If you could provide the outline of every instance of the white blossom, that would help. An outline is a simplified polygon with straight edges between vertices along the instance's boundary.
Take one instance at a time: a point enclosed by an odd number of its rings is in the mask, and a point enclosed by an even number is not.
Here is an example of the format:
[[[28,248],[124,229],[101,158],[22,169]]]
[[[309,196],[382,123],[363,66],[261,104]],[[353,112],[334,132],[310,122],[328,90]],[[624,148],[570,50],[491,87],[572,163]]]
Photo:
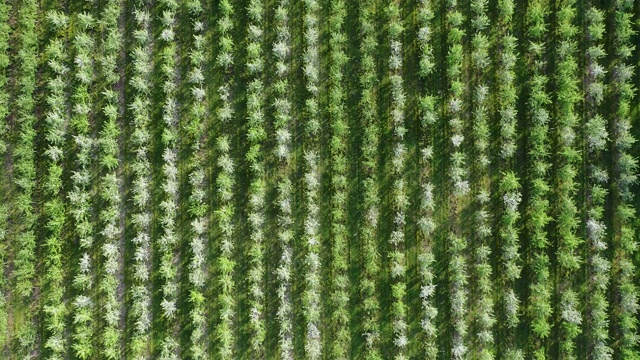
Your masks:
[[[454,147],[459,147],[463,141],[464,140],[464,136],[460,134],[456,134],[451,137],[451,140]]]

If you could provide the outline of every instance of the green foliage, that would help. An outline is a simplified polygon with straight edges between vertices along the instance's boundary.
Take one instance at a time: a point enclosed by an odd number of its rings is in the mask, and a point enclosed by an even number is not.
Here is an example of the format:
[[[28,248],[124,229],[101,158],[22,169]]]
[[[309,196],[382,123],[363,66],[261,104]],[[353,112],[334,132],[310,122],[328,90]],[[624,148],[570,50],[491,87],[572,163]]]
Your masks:
[[[199,0],[172,0],[70,4],[0,1],[0,193],[0,357],[63,359],[291,358],[436,359],[638,359],[637,200],[636,4],[630,0],[616,0],[610,4],[539,0],[523,3],[510,0],[324,1],[219,0],[211,8]]]

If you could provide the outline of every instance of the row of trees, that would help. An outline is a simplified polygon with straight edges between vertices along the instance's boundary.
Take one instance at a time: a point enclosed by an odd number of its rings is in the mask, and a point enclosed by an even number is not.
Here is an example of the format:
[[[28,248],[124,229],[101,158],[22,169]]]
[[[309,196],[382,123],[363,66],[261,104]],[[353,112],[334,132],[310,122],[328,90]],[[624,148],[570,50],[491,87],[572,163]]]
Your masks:
[[[615,1],[613,15],[613,40],[611,44],[613,59],[611,67],[612,94],[615,112],[613,116],[611,129],[613,166],[612,182],[613,214],[612,241],[614,254],[613,261],[613,273],[616,280],[614,285],[615,293],[612,313],[616,314],[614,325],[614,333],[620,341],[615,356],[626,359],[640,359],[638,347],[638,291],[635,278],[636,269],[634,262],[638,245],[633,225],[635,220],[634,195],[630,187],[637,179],[637,161],[630,152],[633,145],[636,141],[631,131],[631,113],[635,89],[632,78],[636,67],[631,64],[635,47],[632,39],[636,32],[633,28],[634,1]]]
[[[130,291],[131,303],[131,309],[128,315],[130,323],[135,324],[130,345],[131,354],[133,359],[141,360],[147,358],[150,350],[151,302],[150,290],[148,285],[151,277],[151,239],[150,230],[152,221],[149,209],[151,202],[151,165],[149,161],[150,141],[149,125],[150,121],[150,88],[151,70],[150,37],[149,24],[151,19],[145,1],[139,1],[134,12],[136,27],[134,31],[135,41],[131,54],[133,65],[133,74],[129,83],[133,91],[132,101],[128,106],[131,112],[133,128],[131,132],[130,142],[133,155],[131,196],[133,205],[132,226],[135,234],[132,240],[135,249],[133,259],[132,274]]]
[[[601,115],[601,109],[605,87],[604,82],[605,71],[600,62],[605,55],[603,43],[605,28],[603,12],[596,7],[591,7],[587,12],[586,42],[587,46],[585,57],[587,62],[584,77],[584,95],[586,119],[584,134],[586,145],[585,157],[588,174],[585,181],[586,209],[586,236],[588,252],[586,261],[588,280],[586,290],[590,297],[586,302],[585,320],[586,324],[587,350],[595,360],[611,359],[614,351],[607,343],[609,336],[609,305],[608,288],[610,281],[611,263],[606,255],[607,243],[607,227],[604,221],[604,209],[607,193],[608,172],[605,167],[604,158],[608,148],[609,138],[606,121]]]
[[[9,40],[11,32],[11,28],[8,21],[11,7],[6,1],[0,1],[0,155],[4,155],[7,150],[6,134],[8,132],[7,117],[10,114],[9,103],[10,96],[7,87],[9,78],[8,71],[10,63],[9,51]]]
[[[34,228],[36,217],[33,210],[32,195],[35,182],[34,152],[35,122],[33,92],[35,88],[35,73],[37,66],[37,35],[35,29],[36,16],[38,7],[35,1],[24,1],[20,7],[18,16],[19,20],[18,34],[20,47],[18,53],[17,84],[20,84],[16,101],[17,141],[13,148],[14,168],[14,181],[18,191],[15,201],[18,217],[16,244],[17,251],[14,262],[15,270],[15,289],[18,296],[26,301],[33,291],[33,281],[35,273],[35,239]]]
[[[0,290],[2,293],[0,296],[0,348],[4,348],[9,339],[9,320],[8,307],[9,309],[8,297],[4,291],[9,285],[8,280],[3,271],[0,274]],[[7,205],[0,205],[0,263],[6,263],[9,253],[7,244],[8,234],[8,228],[9,210]]]
[[[5,141],[8,130],[6,119],[10,112],[9,105],[9,93],[7,88],[8,80],[8,71],[10,60],[8,51],[11,29],[8,20],[11,7],[6,1],[0,1],[0,156],[5,156],[7,149],[7,142]],[[8,310],[8,301],[6,290],[9,284],[3,270],[0,274],[0,348],[4,348],[8,340],[9,321]],[[0,263],[4,265],[7,261],[9,248],[7,247],[9,208],[5,205],[0,205]],[[4,194],[0,196],[0,201],[4,203],[8,201]],[[0,178],[3,183],[7,179],[3,173]]]
[[[420,316],[421,340],[421,349],[427,359],[435,359],[438,354],[436,339],[437,335],[436,318],[438,311],[435,305],[435,257],[433,252],[435,223],[434,214],[435,209],[432,160],[433,156],[433,135],[436,131],[435,125],[438,117],[436,108],[437,100],[430,84],[433,79],[435,65],[433,41],[434,37],[434,2],[430,0],[420,0],[418,10],[418,20],[419,26],[417,34],[420,52],[419,57],[419,75],[423,83],[423,92],[419,98],[420,114],[420,127],[421,133],[419,153],[420,175],[420,188],[418,228],[419,250],[417,262],[420,285],[420,292],[421,312]]]
[[[405,302],[406,290],[406,274],[405,235],[406,213],[409,203],[404,175],[406,155],[405,135],[407,131],[405,124],[405,104],[406,94],[404,88],[402,75],[403,65],[403,44],[402,40],[403,30],[401,19],[399,2],[394,1],[388,5],[387,9],[389,25],[389,44],[390,48],[389,65],[389,80],[391,91],[390,117],[393,133],[393,153],[391,163],[391,170],[393,177],[392,193],[393,227],[389,240],[390,248],[389,257],[391,292],[392,297],[391,314],[393,337],[393,342],[395,349],[394,359],[401,360],[406,359],[406,348],[408,344],[407,330],[407,306]]]
[[[580,332],[582,320],[578,296],[574,288],[573,280],[581,265],[578,249],[582,242],[576,232],[579,224],[578,211],[574,198],[577,189],[574,179],[577,175],[575,166],[581,159],[581,155],[575,144],[576,133],[575,131],[579,118],[574,112],[574,108],[580,97],[578,86],[579,82],[575,55],[577,48],[576,37],[578,30],[574,23],[576,12],[574,0],[564,0],[556,4],[556,35],[557,43],[555,55],[556,65],[554,79],[557,97],[555,104],[555,121],[557,154],[555,158],[555,181],[554,188],[556,192],[555,211],[555,230],[558,240],[556,277],[556,301],[559,301],[560,331],[559,347],[561,359],[575,359],[575,339]]]
[[[47,14],[47,21],[52,30],[52,34],[45,51],[51,76],[47,82],[48,94],[46,98],[48,110],[45,116],[45,137],[47,144],[45,152],[48,167],[44,187],[44,193],[45,201],[43,211],[46,219],[45,238],[46,259],[43,289],[44,313],[44,325],[46,329],[44,345],[49,359],[62,359],[66,356],[65,333],[66,304],[62,301],[64,292],[62,258],[62,230],[66,220],[66,210],[61,196],[62,184],[62,163],[64,159],[64,145],[68,121],[66,96],[67,88],[66,77],[69,69],[66,63],[68,59],[66,34],[68,29],[69,17],[63,13],[51,9]],[[81,130],[79,125],[83,123],[82,118],[85,109],[81,106],[76,106],[71,124],[76,130]],[[86,174],[76,173],[76,183],[78,178]]]
[[[345,93],[343,84],[344,66],[347,60],[345,49],[346,37],[343,26],[346,16],[346,9],[344,0],[331,0],[329,6],[329,16],[327,26],[329,36],[328,43],[329,50],[328,59],[330,64],[327,75],[328,83],[328,114],[331,133],[329,151],[331,158],[329,166],[331,170],[330,185],[331,192],[330,201],[330,232],[331,236],[330,251],[329,309],[330,327],[333,333],[329,354],[333,359],[345,359],[350,356],[349,303],[348,251],[348,237],[346,224],[347,212],[347,154],[346,143],[349,133],[344,111],[344,101]]]
[[[93,111],[93,106],[89,92],[95,77],[92,56],[95,50],[95,42],[93,38],[94,18],[89,14],[83,12],[76,15],[74,19],[76,32],[73,37],[74,63],[75,79],[72,98],[72,107],[73,113],[71,122],[73,130],[74,142],[74,147],[77,151],[74,163],[75,173],[73,177],[73,189],[68,195],[70,205],[69,210],[73,218],[74,230],[73,239],[77,240],[81,253],[78,264],[78,270],[72,282],[77,294],[73,303],[74,314],[73,329],[73,348],[77,356],[82,359],[88,358],[92,353],[91,343],[93,334],[92,328],[94,307],[93,298],[94,281],[93,274],[93,256],[94,234],[92,215],[91,168],[93,161],[92,151],[94,147],[94,141],[91,137],[90,121]]]
[[[522,198],[520,181],[515,174],[515,162],[514,158],[518,140],[517,127],[517,91],[515,85],[515,68],[518,57],[517,48],[517,40],[513,35],[513,25],[514,5],[513,0],[503,0],[498,3],[500,18],[498,23],[499,35],[496,45],[499,54],[497,67],[499,75],[497,85],[497,110],[499,118],[499,136],[500,182],[498,187],[500,220],[498,227],[498,238],[500,242],[501,273],[500,280],[502,286],[501,303],[502,309],[499,326],[500,345],[498,353],[509,359],[523,359],[523,353],[516,343],[515,331],[520,322],[521,312],[520,300],[516,292],[516,281],[521,278],[522,265],[520,255],[520,230],[518,221],[521,215],[518,208]]]
[[[446,71],[449,89],[449,97],[446,103],[446,115],[448,120],[450,139],[452,146],[451,150],[449,176],[451,180],[452,194],[450,198],[451,230],[447,238],[449,259],[448,269],[450,285],[450,309],[452,328],[451,358],[460,359],[465,357],[468,349],[465,341],[468,330],[466,318],[467,306],[467,260],[464,252],[467,247],[467,241],[462,231],[460,212],[463,206],[463,198],[470,190],[465,154],[461,146],[464,140],[463,130],[466,124],[464,107],[465,86],[462,73],[464,59],[463,40],[465,33],[462,28],[464,21],[457,0],[448,0],[446,4],[447,56],[447,66]]]
[[[250,171],[249,177],[250,181],[248,197],[249,201],[248,221],[251,232],[250,237],[251,243],[249,253],[249,275],[250,336],[253,358],[260,359],[264,358],[264,342],[266,334],[266,328],[264,311],[265,301],[263,249],[264,235],[266,182],[265,175],[263,147],[266,137],[263,108],[264,101],[263,88],[263,80],[264,60],[262,47],[264,27],[263,21],[264,5],[262,0],[250,0],[247,9],[248,14],[247,31],[248,40],[247,45],[246,67],[248,71],[247,90],[247,138],[249,146],[246,158]]]
[[[34,127],[36,119],[34,113],[35,101],[33,95],[36,84],[36,71],[38,63],[37,52],[38,41],[36,30],[36,17],[38,13],[38,2],[31,0],[25,0],[19,6],[17,17],[17,63],[16,76],[17,92],[15,102],[16,141],[13,147],[13,175],[16,188],[13,205],[16,211],[16,217],[12,220],[15,224],[13,272],[14,276],[14,292],[17,298],[16,303],[24,307],[30,303],[30,297],[34,289],[36,239],[34,231],[37,217],[34,211],[32,197],[35,185],[34,142],[36,134]],[[31,352],[35,343],[36,331],[33,321],[34,317],[32,311],[26,311],[25,320],[16,328],[17,348],[19,356],[28,356]]]
[[[217,139],[219,172],[217,179],[217,188],[219,195],[218,208],[215,213],[221,238],[220,243],[220,255],[217,268],[221,278],[219,283],[220,287],[218,298],[220,309],[220,322],[215,330],[217,338],[220,342],[220,358],[233,358],[233,319],[235,315],[235,302],[233,293],[234,285],[232,276],[235,264],[232,259],[233,239],[234,230],[233,221],[235,210],[233,205],[235,180],[234,163],[230,155],[230,148],[229,137],[232,133],[223,129],[229,128],[234,119],[233,96],[232,92],[233,76],[233,61],[234,45],[232,37],[233,22],[232,17],[234,11],[230,2],[223,0],[220,4],[221,17],[218,26],[220,54],[217,59],[217,65],[224,77],[223,84],[219,89],[219,94],[221,103],[217,113],[221,130]],[[259,350],[254,342],[255,337],[252,341],[252,350]]]
[[[204,25],[201,19],[203,8],[200,0],[189,0],[187,6],[192,27],[193,41],[189,51],[187,80],[190,86],[189,111],[186,123],[188,144],[190,148],[189,183],[191,187],[188,201],[189,205],[188,210],[191,227],[190,242],[191,255],[188,266],[189,272],[188,278],[191,286],[188,299],[191,306],[189,314],[191,329],[189,348],[188,352],[193,360],[203,360],[207,358],[207,347],[205,338],[207,331],[207,323],[206,302],[204,293],[207,276],[208,242],[206,241],[209,227],[207,215],[209,208],[206,201],[205,178],[206,149],[201,148],[204,131],[204,120],[207,114],[204,102],[204,80],[203,67],[205,56],[205,48]]]
[[[293,253],[292,242],[293,236],[292,201],[293,185],[290,179],[290,166],[291,158],[290,145],[292,136],[290,131],[291,115],[291,103],[289,98],[290,90],[288,78],[290,65],[290,49],[291,39],[289,27],[289,0],[279,0],[275,10],[275,26],[276,38],[272,50],[275,56],[275,73],[278,79],[272,84],[274,93],[273,108],[275,139],[275,155],[278,161],[277,178],[277,188],[278,232],[277,237],[281,251],[281,255],[276,274],[278,282],[277,294],[278,302],[278,309],[276,314],[279,324],[279,337],[280,359],[293,360],[293,330],[292,267]]]
[[[545,53],[548,27],[546,21],[548,4],[546,0],[535,0],[528,6],[526,16],[526,39],[529,43],[527,54],[528,81],[527,116],[530,125],[527,130],[528,178],[527,186],[528,196],[526,206],[526,227],[530,250],[528,266],[532,271],[528,280],[529,287],[528,307],[526,311],[531,333],[528,342],[528,356],[540,360],[546,358],[546,340],[551,330],[550,316],[552,312],[551,299],[551,285],[549,267],[549,258],[547,253],[548,241],[546,227],[550,220],[549,213],[549,201],[547,197],[549,186],[546,177],[550,165],[547,160],[549,153],[549,142],[547,138],[549,117],[548,107],[551,101],[546,89],[548,81],[546,74],[547,61]]]
[[[8,131],[7,117],[10,113],[9,102],[10,96],[7,88],[8,80],[8,70],[10,63],[10,59],[8,51],[9,47],[9,39],[11,32],[11,28],[8,21],[11,7],[6,1],[0,1],[0,156],[4,156],[7,150],[6,135]],[[0,275],[0,308],[0,347],[3,348],[7,340],[8,323],[7,302],[6,292],[4,290],[7,285],[7,280],[2,272]],[[7,247],[5,243],[7,238],[7,231],[8,209],[4,204],[0,208],[0,263],[5,263],[7,255]],[[4,202],[8,200],[3,196],[0,200]],[[0,179],[5,180],[4,174]]]
[[[378,79],[375,59],[378,51],[377,30],[375,26],[375,20],[377,12],[375,0],[364,0],[360,1],[358,22],[360,35],[362,39],[360,46],[360,73],[359,82],[361,90],[359,106],[364,130],[361,148],[362,161],[361,166],[363,175],[361,187],[363,192],[362,213],[364,217],[359,231],[361,260],[360,264],[362,272],[359,289],[362,313],[362,327],[365,344],[364,351],[364,358],[370,360],[381,359],[380,348],[380,304],[377,291],[378,287],[377,283],[380,270],[380,256],[378,250],[378,229],[380,200],[378,185],[378,150],[380,134],[379,120],[377,114],[377,87]]]
[[[162,13],[160,17],[161,28],[158,41],[154,44],[158,46],[160,68],[160,75],[163,100],[161,113],[164,127],[162,131],[161,141],[163,162],[161,187],[163,196],[159,209],[161,213],[159,219],[162,229],[162,233],[157,242],[160,259],[160,265],[159,272],[162,283],[161,287],[162,299],[160,303],[164,324],[159,358],[163,360],[178,359],[179,350],[176,335],[178,331],[176,322],[178,307],[176,303],[178,295],[177,268],[175,259],[178,240],[176,232],[176,223],[178,211],[178,190],[179,185],[177,160],[178,152],[178,115],[177,102],[175,96],[177,86],[176,81],[176,55],[175,29],[176,15],[179,5],[175,0],[162,0],[157,4]]]
[[[503,307],[503,322],[500,327],[502,331],[501,351],[507,359],[524,359],[523,354],[516,342],[515,331],[520,322],[520,301],[515,290],[515,283],[520,277],[522,267],[520,263],[519,245],[519,233],[518,222],[520,215],[518,208],[522,198],[519,180],[512,170],[506,170],[502,174],[499,186],[501,211],[501,216],[499,224],[499,236],[502,246],[501,253],[503,273],[502,277],[504,292],[501,299]]]
[[[471,4],[472,23],[473,35],[471,41],[472,50],[471,55],[471,66],[473,87],[470,95],[472,106],[471,111],[474,159],[473,172],[474,220],[474,233],[470,236],[474,239],[473,266],[473,277],[475,292],[474,303],[471,307],[474,316],[472,324],[475,336],[471,353],[471,358],[486,359],[492,359],[495,355],[493,348],[494,339],[493,328],[496,322],[494,311],[492,268],[490,261],[491,251],[490,242],[492,234],[491,221],[488,205],[491,197],[491,188],[489,172],[490,156],[489,150],[490,140],[490,130],[488,122],[489,112],[488,107],[489,101],[488,68],[490,64],[489,52],[491,44],[487,32],[490,25],[490,21],[487,15],[487,0],[473,0]]]
[[[305,124],[304,181],[303,198],[305,211],[304,230],[304,237],[306,245],[305,266],[306,264],[305,289],[303,301],[304,317],[306,324],[305,344],[304,348],[306,356],[312,360],[321,359],[323,353],[321,337],[321,320],[323,315],[320,296],[321,286],[320,267],[321,269],[319,228],[320,224],[319,198],[320,174],[318,166],[318,139],[319,121],[318,88],[319,78],[319,51],[318,47],[319,35],[319,5],[317,0],[305,0],[304,27],[304,36],[305,46],[303,59],[304,65],[304,78],[308,94],[305,103]]]
[[[121,258],[119,242],[122,233],[120,221],[120,211],[123,198],[119,191],[121,180],[118,170],[120,164],[118,140],[120,132],[120,127],[117,121],[120,114],[118,93],[115,88],[120,78],[117,66],[118,55],[123,47],[122,34],[118,26],[118,22],[122,5],[120,0],[109,0],[101,14],[99,22],[101,24],[99,61],[101,82],[100,89],[103,100],[101,107],[104,119],[100,133],[99,146],[101,171],[100,190],[101,209],[99,215],[99,222],[101,226],[102,244],[101,250],[103,258],[99,283],[99,301],[97,305],[102,312],[100,323],[103,327],[99,339],[101,347],[100,356],[106,359],[119,359],[121,355],[121,347],[122,332],[119,325],[121,319],[122,309],[121,301],[117,292],[118,287],[122,285],[119,279],[119,262]],[[94,339],[90,338],[86,343],[88,348]]]
[[[418,273],[420,277],[420,303],[422,312],[420,318],[420,325],[423,336],[422,348],[427,359],[435,359],[438,351],[436,343],[437,331],[435,321],[438,311],[435,305],[435,276],[433,248],[435,244],[433,235],[435,228],[434,212],[435,208],[433,179],[433,135],[436,131],[435,125],[438,117],[436,107],[437,101],[432,88],[429,84],[433,77],[435,65],[433,41],[434,37],[434,3],[430,0],[420,0],[418,11],[418,41],[420,48],[419,76],[423,83],[423,93],[420,98],[420,128],[422,132],[420,142],[420,206],[418,223],[420,244],[420,252],[418,256]]]

